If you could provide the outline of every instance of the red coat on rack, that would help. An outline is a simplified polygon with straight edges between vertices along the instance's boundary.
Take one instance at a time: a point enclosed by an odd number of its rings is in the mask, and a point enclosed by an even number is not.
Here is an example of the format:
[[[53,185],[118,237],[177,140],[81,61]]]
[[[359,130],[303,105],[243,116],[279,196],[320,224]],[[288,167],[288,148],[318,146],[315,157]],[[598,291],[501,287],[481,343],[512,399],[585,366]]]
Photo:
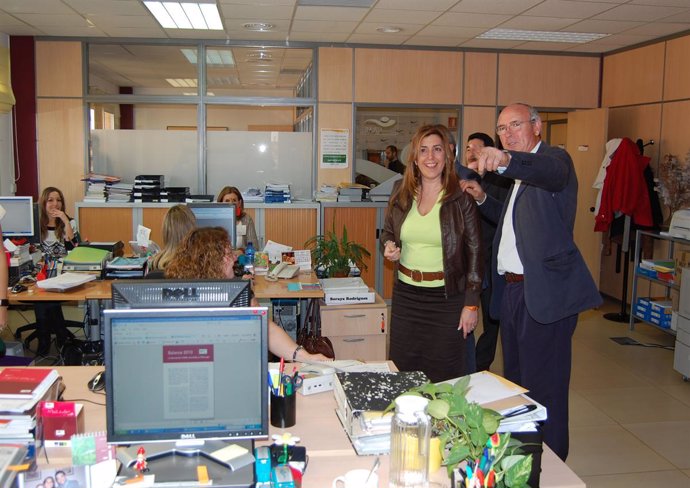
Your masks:
[[[630,138],[624,138],[616,150],[606,171],[606,175],[603,186],[599,211],[595,217],[595,231],[603,232],[607,231],[618,212],[631,216],[636,225],[650,228],[653,224],[648,190],[644,177],[644,170],[648,166],[650,158],[640,154],[638,147]]]

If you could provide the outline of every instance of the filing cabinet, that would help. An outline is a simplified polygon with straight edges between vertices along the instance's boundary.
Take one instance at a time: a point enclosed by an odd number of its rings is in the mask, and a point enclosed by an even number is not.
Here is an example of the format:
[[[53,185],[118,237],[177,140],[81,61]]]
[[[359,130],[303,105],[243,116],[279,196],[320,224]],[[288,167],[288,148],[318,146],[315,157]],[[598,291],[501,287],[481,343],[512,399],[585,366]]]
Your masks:
[[[336,359],[355,359],[365,361],[383,361],[387,359],[389,319],[387,305],[380,296],[376,293],[376,302],[368,304],[336,305],[325,306],[322,301],[320,309],[321,317],[321,333],[329,338],[333,345]]]
[[[682,374],[686,381],[690,377],[690,268],[684,268],[682,273],[683,278],[681,285],[677,322],[676,340],[674,352],[674,369]]]

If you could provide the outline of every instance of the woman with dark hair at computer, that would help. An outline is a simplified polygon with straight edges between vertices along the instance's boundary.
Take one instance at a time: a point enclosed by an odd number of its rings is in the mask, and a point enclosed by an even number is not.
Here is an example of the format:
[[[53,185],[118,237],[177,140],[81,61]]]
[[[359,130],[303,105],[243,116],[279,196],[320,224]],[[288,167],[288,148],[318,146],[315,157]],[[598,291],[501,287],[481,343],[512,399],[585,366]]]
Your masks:
[[[150,272],[156,272],[160,271],[161,278],[165,269],[176,249],[187,233],[196,227],[197,223],[193,212],[185,205],[178,204],[170,208],[166,213],[164,218],[162,227],[163,239],[163,248],[153,258],[149,268]]]
[[[253,219],[245,212],[244,205],[244,200],[240,191],[235,186],[226,186],[220,192],[216,202],[235,204],[237,218],[236,227],[237,240],[235,248],[241,250],[245,248],[248,242],[252,242],[256,249],[259,245],[258,240]]]
[[[79,239],[75,221],[66,214],[64,195],[60,189],[51,186],[44,189],[39,200],[39,231],[40,241],[39,245],[46,261],[60,258],[66,256],[69,251],[79,244]],[[36,320],[36,334],[38,338],[37,354],[43,356],[48,354],[50,346],[51,334],[55,334],[59,346],[72,335],[66,328],[61,302],[34,302],[34,309]]]
[[[234,277],[233,267],[235,258],[229,236],[226,230],[220,227],[207,227],[196,229],[187,234],[173,255],[165,270],[165,277],[175,279],[226,279]],[[311,354],[296,344],[290,336],[274,322],[270,320],[268,329],[269,349],[275,355],[292,361],[329,361],[330,359],[320,354]],[[259,306],[257,301],[253,297],[251,306]]]

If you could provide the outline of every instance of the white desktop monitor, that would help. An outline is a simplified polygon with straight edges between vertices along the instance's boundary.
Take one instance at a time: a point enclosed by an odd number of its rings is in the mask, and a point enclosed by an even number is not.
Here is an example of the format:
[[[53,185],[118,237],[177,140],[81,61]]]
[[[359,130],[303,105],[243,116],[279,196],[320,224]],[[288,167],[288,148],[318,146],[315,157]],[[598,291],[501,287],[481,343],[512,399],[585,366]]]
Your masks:
[[[0,203],[6,212],[0,223],[2,226],[2,232],[4,237],[24,237],[31,238],[37,230],[34,227],[34,217],[33,198],[30,196],[0,196]]]
[[[197,223],[197,227],[221,227],[227,230],[233,249],[236,245],[236,212],[235,205],[228,203],[189,203],[187,207],[194,213]]]
[[[206,308],[117,309],[105,311],[106,416],[108,442],[122,444],[166,442],[191,442],[207,439],[225,440],[266,438],[268,434],[267,337],[268,312],[266,307]]]

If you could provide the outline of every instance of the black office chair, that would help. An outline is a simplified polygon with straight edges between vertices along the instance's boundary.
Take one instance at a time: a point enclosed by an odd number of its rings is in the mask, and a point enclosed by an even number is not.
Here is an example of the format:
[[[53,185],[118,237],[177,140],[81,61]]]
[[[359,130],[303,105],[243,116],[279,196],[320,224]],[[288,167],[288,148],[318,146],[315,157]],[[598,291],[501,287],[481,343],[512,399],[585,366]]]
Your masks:
[[[85,331],[85,324],[83,320],[82,322],[71,320],[66,320],[62,314],[61,307],[59,313],[56,317],[49,317],[51,310],[46,310],[41,313],[35,308],[49,304],[56,305],[60,308],[62,302],[34,302],[34,309],[37,314],[37,321],[17,328],[14,334],[15,339],[21,340],[21,334],[33,330],[23,342],[25,349],[32,350],[29,345],[33,340],[39,338],[39,321],[41,318],[47,322],[61,321],[64,325],[65,334],[58,338],[58,342],[63,342],[68,339],[74,338],[74,334],[68,329],[75,328]],[[44,353],[48,351],[38,351],[40,344],[37,348],[37,353]]]

